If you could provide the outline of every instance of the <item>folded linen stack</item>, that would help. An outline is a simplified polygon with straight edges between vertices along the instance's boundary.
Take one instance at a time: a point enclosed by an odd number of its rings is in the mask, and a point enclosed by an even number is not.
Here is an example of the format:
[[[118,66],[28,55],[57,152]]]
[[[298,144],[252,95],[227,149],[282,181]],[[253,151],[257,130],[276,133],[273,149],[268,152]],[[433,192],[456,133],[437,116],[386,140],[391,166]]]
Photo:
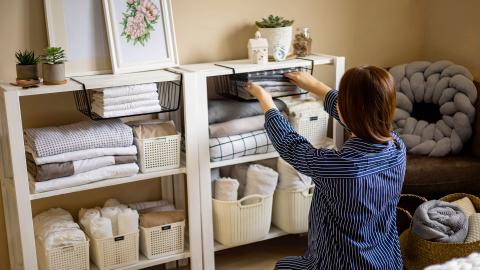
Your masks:
[[[249,155],[258,154],[262,154],[275,151],[268,137],[264,128],[265,121],[261,107],[257,101],[249,102],[243,102],[224,99],[226,100],[210,100],[208,105],[209,109],[210,155],[211,161],[216,161],[227,160]],[[284,111],[286,107],[282,101],[276,100],[275,103],[280,110]]]
[[[150,228],[180,222],[185,220],[185,212],[182,210],[177,210],[174,205],[164,200],[160,200],[158,201],[150,201],[140,202],[129,204],[129,208],[136,209],[140,214],[139,220],[140,222],[140,226],[144,228]]]
[[[132,176],[138,172],[137,157],[137,149],[133,144],[133,138],[132,129],[118,120],[112,120],[92,121],[88,120],[68,125],[56,127],[36,128],[25,129],[24,134],[26,149],[27,167],[29,173],[31,192],[36,193],[49,191],[76,186],[111,178]]]
[[[34,232],[37,244],[43,246],[45,250],[47,250],[84,243],[87,241],[85,234],[80,228],[78,224],[73,221],[73,218],[70,213],[63,209],[59,208],[53,208],[36,215],[33,220],[34,226]]]
[[[304,71],[306,68],[291,68],[287,69],[283,69],[264,71],[246,73],[242,73],[231,75],[231,79],[234,85],[239,96],[244,99],[253,99],[255,98],[245,90],[245,86],[249,83],[255,83],[263,87],[267,91],[271,93],[273,97],[282,96],[292,94],[301,93],[302,90],[297,86],[291,83],[289,79],[284,76],[285,73],[297,71]]]
[[[158,112],[162,111],[159,102],[157,86],[154,82],[147,84],[143,84],[127,86],[115,87],[100,89],[94,89],[92,97],[92,111],[103,118],[117,117]]]

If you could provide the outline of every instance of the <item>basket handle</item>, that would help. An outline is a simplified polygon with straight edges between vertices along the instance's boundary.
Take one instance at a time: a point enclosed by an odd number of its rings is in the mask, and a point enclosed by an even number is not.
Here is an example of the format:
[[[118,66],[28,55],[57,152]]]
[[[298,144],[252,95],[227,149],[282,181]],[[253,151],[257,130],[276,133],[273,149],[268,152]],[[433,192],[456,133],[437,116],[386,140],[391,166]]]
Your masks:
[[[312,197],[314,192],[315,185],[313,184],[309,186],[307,190],[303,191],[302,195],[305,197]]]
[[[264,196],[256,194],[252,194],[254,195],[248,195],[241,199],[237,202],[239,207],[242,208],[253,207],[258,206],[262,204],[264,200]],[[259,199],[260,201],[256,203],[248,204],[244,205],[243,202],[250,199]]]

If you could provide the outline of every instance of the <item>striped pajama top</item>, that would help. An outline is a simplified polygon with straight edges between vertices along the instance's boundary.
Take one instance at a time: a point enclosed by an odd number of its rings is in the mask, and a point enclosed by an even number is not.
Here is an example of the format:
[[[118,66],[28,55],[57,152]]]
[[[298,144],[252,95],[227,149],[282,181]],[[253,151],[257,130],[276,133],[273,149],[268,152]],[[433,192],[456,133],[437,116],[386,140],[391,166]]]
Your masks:
[[[394,140],[384,144],[375,144],[355,137],[347,140],[341,150],[316,149],[304,138],[296,133],[289,123],[276,108],[265,113],[266,119],[265,128],[275,148],[282,158],[303,174],[311,176],[316,187],[313,197],[309,217],[308,248],[304,256],[284,258],[277,263],[276,269],[389,269],[403,269],[396,224],[396,207],[401,191],[405,172],[406,156],[405,146],[396,134],[392,133]],[[331,90],[325,98],[325,110],[340,122],[337,110],[337,91]]]

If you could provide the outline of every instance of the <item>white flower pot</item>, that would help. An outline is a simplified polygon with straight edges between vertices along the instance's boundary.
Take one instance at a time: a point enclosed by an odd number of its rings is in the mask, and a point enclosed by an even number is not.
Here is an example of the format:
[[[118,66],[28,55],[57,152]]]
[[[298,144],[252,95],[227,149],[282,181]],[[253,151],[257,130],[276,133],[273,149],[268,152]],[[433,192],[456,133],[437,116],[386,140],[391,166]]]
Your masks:
[[[275,47],[281,47],[285,50],[287,55],[289,54],[292,42],[293,29],[291,25],[287,27],[275,28],[259,28],[262,37],[267,39],[269,47],[268,50],[269,57],[273,57],[273,54]]]

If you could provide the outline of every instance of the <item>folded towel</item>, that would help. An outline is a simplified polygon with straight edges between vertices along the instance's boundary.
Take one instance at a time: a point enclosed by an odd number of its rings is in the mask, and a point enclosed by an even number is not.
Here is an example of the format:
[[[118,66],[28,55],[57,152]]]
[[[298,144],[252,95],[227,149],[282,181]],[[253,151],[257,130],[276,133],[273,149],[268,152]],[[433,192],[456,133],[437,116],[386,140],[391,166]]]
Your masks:
[[[209,120],[209,124],[221,123],[236,119],[250,117],[259,115],[263,115],[264,113],[259,104],[258,101],[249,101],[247,102],[228,99],[220,99],[216,100],[209,100],[208,105]],[[273,100],[280,111],[285,111],[286,107],[285,102],[278,100]]]
[[[105,207],[101,209],[102,218],[103,217],[108,218],[111,222],[112,228],[112,232],[114,236],[119,235],[119,228],[118,215],[122,212],[122,208],[118,206],[115,206],[111,207]]]
[[[295,191],[304,191],[309,189],[312,182],[311,177],[306,176],[302,174],[297,171],[289,164],[280,157],[277,162],[277,168],[279,176],[277,188]]]
[[[86,238],[85,234],[82,230],[78,229],[68,229],[56,231],[51,231],[48,235],[43,241],[44,246],[46,250],[62,247],[78,244],[86,242]]]
[[[470,243],[480,241],[480,213],[476,213],[472,215],[470,215],[469,220],[469,224],[467,237],[465,241],[465,243]]]
[[[117,216],[118,228],[118,233],[119,235],[123,235],[138,232],[139,216],[138,212],[136,210],[132,210],[132,209],[127,208],[122,210],[121,211]]]
[[[168,201],[164,200],[160,200],[156,201],[149,201],[132,203],[128,204],[128,207],[135,210],[140,210],[157,207],[168,205],[170,204]]]
[[[63,209],[59,208],[52,208],[48,210],[41,213],[37,215],[33,218],[34,230],[35,235],[39,234],[43,227],[49,226],[50,224],[59,222],[64,221],[73,221],[73,218],[69,212]]]
[[[95,182],[106,179],[126,177],[134,175],[138,172],[139,168],[137,164],[133,163],[128,164],[114,165],[105,167],[91,171],[70,176],[61,178],[54,179],[42,182],[35,182],[32,176],[30,176],[30,188],[32,193],[38,193],[61,189],[82,185]]]
[[[255,116],[237,119],[231,120],[226,122],[213,124],[209,125],[209,129],[210,137],[213,138],[223,137],[236,135],[263,129],[265,123],[265,119],[264,115]]]
[[[80,223],[84,228],[86,232],[90,234],[90,223],[92,219],[101,217],[100,209],[96,208],[90,209],[84,209],[82,208],[79,212],[79,217]]]
[[[463,199],[457,200],[453,202],[452,203],[460,207],[464,212],[467,217],[472,216],[470,215],[476,214],[477,211],[476,211],[475,207],[472,202],[468,197],[464,197]]]
[[[247,172],[250,165],[251,164],[245,163],[243,164],[238,164],[233,166],[230,174],[232,178],[236,179],[239,183],[238,194],[238,198],[243,198],[245,193],[245,189],[247,181]]]
[[[177,135],[177,131],[175,125],[173,121],[166,121],[168,122],[164,122],[149,124],[148,123],[144,124],[137,123],[133,128],[134,133],[136,138],[143,139],[155,138],[173,135]]]
[[[228,178],[220,178],[215,181],[214,196],[215,200],[228,201],[236,201],[238,198],[238,193],[239,183],[236,179]]]
[[[101,239],[110,238],[114,236],[112,229],[112,224],[110,219],[105,217],[97,217],[90,220],[89,231],[89,236],[95,239]]]
[[[126,96],[132,96],[147,93],[157,92],[157,85],[154,83],[150,83],[148,84],[142,84],[126,86],[114,87],[100,89],[96,89],[92,90],[94,91],[101,95],[105,98],[112,98]]]
[[[137,155],[137,147],[134,145],[126,147],[106,148],[99,148],[83,150],[65,153],[57,155],[50,156],[44,157],[39,157],[28,147],[26,148],[27,152],[31,154],[36,165],[41,165],[51,163],[58,163],[79,160],[84,160],[104,156],[110,156]]]
[[[136,115],[142,114],[146,114],[160,112],[162,110],[160,105],[153,105],[155,106],[150,106],[131,109],[126,110],[110,111],[105,111],[101,108],[97,108],[95,107],[91,110],[98,115],[104,118],[120,117]]]
[[[131,127],[116,119],[111,120],[93,121],[89,120],[67,125],[57,127],[35,128],[31,128],[25,129],[25,141],[38,157],[43,157],[50,156],[88,149],[100,148],[127,147],[133,145],[133,135]]]
[[[115,111],[121,111],[135,109],[144,107],[155,106],[160,104],[158,99],[154,100],[152,100],[140,101],[128,103],[114,105],[110,105],[106,106],[96,103],[92,103],[92,108],[96,111],[110,112]]]
[[[177,211],[161,212],[150,213],[142,214],[140,216],[140,226],[144,228],[150,228],[154,227],[161,226],[178,222],[185,220],[185,214],[183,210],[175,210]]]
[[[105,202],[103,206],[104,207],[109,207],[122,206],[122,205],[118,200],[114,198],[111,198],[106,201]],[[127,207],[126,205],[125,207]]]
[[[433,200],[424,203],[417,208],[414,214],[412,224],[412,232],[423,239],[428,240],[449,243],[464,243],[468,230],[468,220],[461,208],[454,204],[448,202]]]
[[[306,67],[298,67],[294,68],[289,68],[272,70],[262,71],[243,73],[234,74],[229,77],[233,80],[240,81],[249,81],[254,82],[265,81],[276,81],[291,82],[288,78],[283,75],[286,73],[297,71],[306,71]]]
[[[278,178],[278,173],[272,169],[258,164],[253,164],[249,166],[247,173],[245,192],[244,196],[252,195],[256,194],[257,195],[270,195],[274,193],[277,184]]]
[[[176,209],[174,205],[172,204],[168,204],[166,205],[160,206],[143,209],[137,211],[141,214],[148,213],[158,212],[162,212],[175,211]]]
[[[158,93],[156,92],[150,92],[142,94],[126,96],[122,96],[113,98],[104,98],[102,94],[98,92],[94,92],[92,98],[94,103],[103,106],[107,106],[123,104],[141,101],[152,100],[158,100]]]

